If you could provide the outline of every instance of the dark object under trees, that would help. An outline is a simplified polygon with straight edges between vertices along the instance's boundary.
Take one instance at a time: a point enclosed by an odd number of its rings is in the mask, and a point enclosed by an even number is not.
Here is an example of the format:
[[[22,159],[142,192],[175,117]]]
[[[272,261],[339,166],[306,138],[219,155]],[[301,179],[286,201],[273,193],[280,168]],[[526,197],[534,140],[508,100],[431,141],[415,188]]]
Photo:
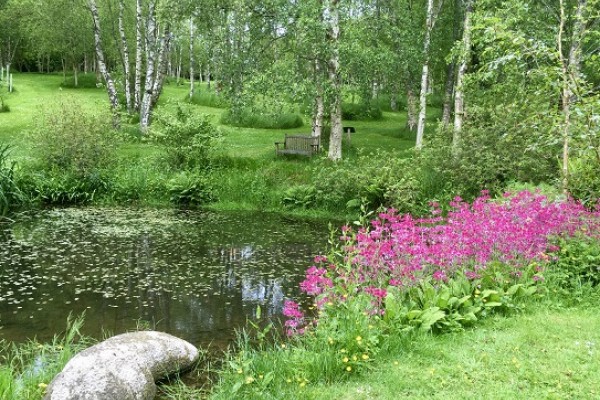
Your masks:
[[[275,142],[276,150],[276,155],[286,155],[286,154],[311,156],[318,153],[320,145],[319,142],[319,137],[300,135],[286,135],[285,136],[284,142]]]

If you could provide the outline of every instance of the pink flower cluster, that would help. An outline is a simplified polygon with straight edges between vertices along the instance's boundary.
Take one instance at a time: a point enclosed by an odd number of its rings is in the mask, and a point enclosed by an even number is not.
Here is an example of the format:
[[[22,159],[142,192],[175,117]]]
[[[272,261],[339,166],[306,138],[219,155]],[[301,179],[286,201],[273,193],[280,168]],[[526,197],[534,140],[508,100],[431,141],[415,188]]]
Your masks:
[[[542,194],[525,191],[516,194],[506,194],[504,201],[493,201],[485,191],[471,205],[457,197],[450,203],[451,209],[444,218],[438,204],[432,203],[431,215],[421,218],[414,218],[409,215],[401,215],[391,208],[372,221],[369,229],[360,229],[355,236],[350,228],[344,226],[341,238],[345,262],[324,268],[313,266],[307,270],[306,278],[301,284],[301,289],[308,294],[317,296],[317,304],[322,304],[319,299],[332,297],[330,290],[333,285],[354,285],[361,291],[372,295],[376,304],[381,305],[387,286],[409,287],[427,276],[439,281],[446,281],[459,271],[470,279],[476,279],[491,261],[499,261],[511,269],[514,275],[519,276],[523,267],[534,261],[547,261],[548,253],[557,249],[549,242],[553,236],[571,236],[577,233],[600,237],[600,213],[587,210],[576,201],[551,202]],[[314,261],[321,266],[332,261],[320,256]],[[294,304],[293,312],[301,312],[295,303],[289,302]]]

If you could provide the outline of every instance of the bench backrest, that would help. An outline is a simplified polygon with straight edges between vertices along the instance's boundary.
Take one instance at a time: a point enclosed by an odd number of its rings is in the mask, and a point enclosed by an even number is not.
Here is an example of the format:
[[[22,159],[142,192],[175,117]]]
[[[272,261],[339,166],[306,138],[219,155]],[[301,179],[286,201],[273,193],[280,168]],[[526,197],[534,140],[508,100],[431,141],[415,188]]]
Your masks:
[[[304,152],[317,152],[319,143],[319,138],[310,136],[302,135],[285,135],[285,148],[292,150],[298,150]]]

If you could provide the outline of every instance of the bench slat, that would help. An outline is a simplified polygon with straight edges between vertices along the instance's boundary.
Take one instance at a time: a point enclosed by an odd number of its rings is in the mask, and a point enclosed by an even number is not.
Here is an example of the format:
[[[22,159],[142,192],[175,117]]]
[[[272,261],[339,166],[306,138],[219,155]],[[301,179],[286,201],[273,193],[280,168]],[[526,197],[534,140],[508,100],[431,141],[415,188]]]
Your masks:
[[[276,155],[289,154],[293,154],[311,156],[319,151],[319,138],[317,137],[302,135],[286,135],[285,136],[284,142],[275,142],[276,150]],[[283,144],[283,148],[279,147]]]

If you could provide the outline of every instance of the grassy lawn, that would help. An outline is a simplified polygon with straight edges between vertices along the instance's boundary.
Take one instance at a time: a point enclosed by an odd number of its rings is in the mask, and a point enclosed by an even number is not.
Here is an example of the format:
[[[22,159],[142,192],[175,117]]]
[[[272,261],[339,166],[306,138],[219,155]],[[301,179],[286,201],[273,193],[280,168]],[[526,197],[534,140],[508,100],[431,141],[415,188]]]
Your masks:
[[[70,89],[61,87],[62,75],[25,74],[14,74],[15,92],[6,96],[12,112],[0,114],[0,141],[10,143],[16,146],[14,153],[16,159],[28,154],[27,132],[44,111],[49,109],[60,101],[72,101],[90,110],[108,110],[107,96],[104,89],[90,88]],[[351,139],[352,146],[367,151],[374,151],[379,149],[396,150],[404,150],[412,147],[415,135],[405,129],[405,114],[385,112],[382,121],[348,121],[343,124],[355,126],[357,132]],[[223,135],[222,149],[225,154],[235,157],[247,157],[257,159],[275,159],[274,142],[283,138],[285,130],[275,130],[229,127],[220,125]],[[174,83],[166,85],[158,108],[164,107],[171,103],[184,100],[188,92],[188,85],[177,85]],[[212,117],[213,122],[219,125],[219,119],[224,109],[214,108],[194,105],[194,110]],[[286,130],[290,133],[298,133],[309,134],[311,125],[306,122],[304,127]],[[430,116],[433,121],[438,115],[440,110],[431,108]],[[125,144],[121,149],[126,152],[131,150],[132,144]],[[203,86],[197,90],[207,90]]]
[[[393,399],[401,397],[416,399],[597,399],[600,395],[596,380],[600,373],[600,312],[594,309],[547,310],[540,308],[533,312],[509,318],[499,318],[471,331],[435,337],[421,336],[410,342],[406,350],[382,362],[370,373],[359,379],[336,385],[315,388],[309,392],[307,397],[326,399]]]
[[[400,343],[398,347],[371,364],[371,370],[358,376],[350,377],[348,381],[328,384],[303,385],[293,382],[253,398],[293,399],[346,400],[396,399],[400,398],[425,399],[594,399],[600,398],[600,389],[597,385],[597,378],[600,374],[600,310],[593,308],[583,308],[552,310],[540,305],[525,313],[506,317],[495,317],[469,331],[440,335],[415,335]],[[216,398],[225,398],[218,393]]]

